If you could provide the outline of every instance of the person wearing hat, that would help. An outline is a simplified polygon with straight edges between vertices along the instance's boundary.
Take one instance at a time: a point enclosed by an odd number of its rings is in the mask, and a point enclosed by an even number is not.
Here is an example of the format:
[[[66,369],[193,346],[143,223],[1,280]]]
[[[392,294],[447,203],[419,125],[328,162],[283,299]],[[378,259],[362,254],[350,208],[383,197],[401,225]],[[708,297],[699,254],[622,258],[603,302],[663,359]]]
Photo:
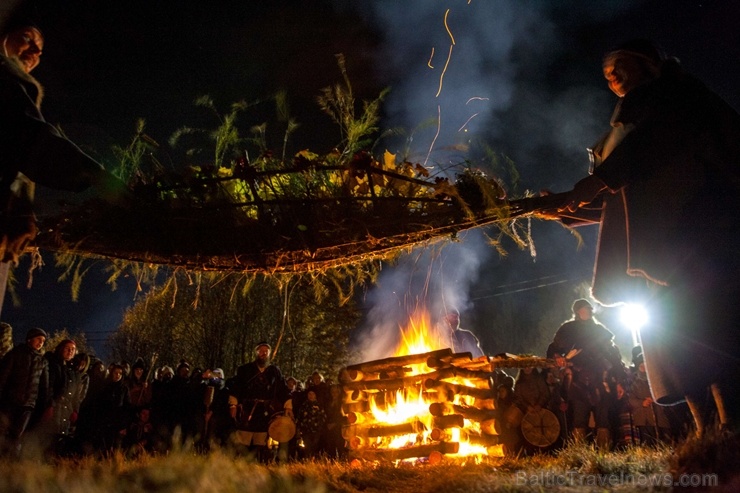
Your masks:
[[[591,293],[603,305],[637,301],[647,304],[651,322],[640,331],[644,359],[655,403],[672,406],[686,400],[694,416],[697,436],[703,435],[704,398],[710,388],[722,428],[730,431],[740,418],[740,394],[730,391],[740,370],[740,332],[736,331],[740,323],[740,255],[737,234],[740,229],[740,114],[697,79],[683,71],[678,59],[667,57],[658,46],[646,40],[630,40],[607,53],[603,61],[603,72],[609,87],[619,98],[608,131],[593,148],[591,175],[580,180],[566,195],[560,218],[576,225],[595,210],[600,230]]]
[[[619,350],[614,343],[614,334],[593,318],[593,307],[587,299],[577,299],[572,306],[573,318],[560,326],[547,350],[547,357],[553,359],[558,367],[570,369],[569,386],[565,391],[572,422],[568,428],[572,430],[573,439],[577,441],[585,441],[591,417],[596,425],[596,444],[603,451],[611,448],[611,425],[609,412],[615,393],[613,388],[617,382],[625,379],[625,370]]]
[[[46,409],[49,396],[48,370],[47,363],[41,351],[48,336],[42,329],[34,328],[27,331],[25,344],[19,344],[6,354],[0,362],[0,441],[0,451],[5,454],[10,453],[17,455],[21,450],[21,441],[30,421],[38,402],[41,401],[41,409]]]
[[[0,37],[0,126],[0,201],[3,205],[0,215],[0,262],[17,262],[26,245],[35,237],[37,230],[32,210],[35,182],[56,190],[79,192],[93,186],[102,199],[118,205],[125,204],[130,195],[122,182],[104,170],[103,166],[87,155],[59,132],[55,126],[46,122],[40,111],[43,90],[39,82],[29,74],[39,65],[45,42],[42,32],[32,20],[18,14],[5,25]]]
[[[280,369],[270,362],[271,346],[266,342],[260,342],[255,347],[254,352],[255,356],[254,360],[239,367],[230,387],[230,393],[229,404],[231,417],[235,420],[236,430],[234,440],[237,445],[245,446],[249,452],[262,462],[268,462],[270,458],[267,446],[268,430],[271,419],[282,412],[290,397],[287,385]],[[285,409],[286,414],[291,417],[292,411]]]

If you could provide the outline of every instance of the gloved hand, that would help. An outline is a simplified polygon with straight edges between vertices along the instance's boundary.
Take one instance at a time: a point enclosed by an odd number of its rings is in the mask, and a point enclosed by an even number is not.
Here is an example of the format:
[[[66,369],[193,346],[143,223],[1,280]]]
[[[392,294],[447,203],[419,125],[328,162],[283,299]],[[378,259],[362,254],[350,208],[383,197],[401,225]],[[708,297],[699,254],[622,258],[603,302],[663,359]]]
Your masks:
[[[575,212],[578,208],[586,205],[593,201],[594,199],[606,186],[603,181],[594,175],[590,175],[576,183],[573,189],[569,192],[561,211]]]

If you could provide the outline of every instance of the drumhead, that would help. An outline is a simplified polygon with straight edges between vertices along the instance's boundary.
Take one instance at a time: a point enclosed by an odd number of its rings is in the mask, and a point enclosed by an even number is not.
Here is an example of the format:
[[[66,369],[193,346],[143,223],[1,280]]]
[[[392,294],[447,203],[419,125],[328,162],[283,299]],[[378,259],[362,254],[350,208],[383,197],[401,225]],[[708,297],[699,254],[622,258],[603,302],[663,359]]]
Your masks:
[[[531,411],[525,414],[522,419],[521,426],[522,435],[529,443],[538,447],[546,447],[553,444],[558,438],[560,433],[560,423],[555,414],[545,408],[538,411]]]
[[[290,441],[295,436],[296,430],[296,426],[292,419],[286,416],[282,415],[274,418],[271,421],[268,428],[268,433],[271,438],[280,443],[284,443]]]

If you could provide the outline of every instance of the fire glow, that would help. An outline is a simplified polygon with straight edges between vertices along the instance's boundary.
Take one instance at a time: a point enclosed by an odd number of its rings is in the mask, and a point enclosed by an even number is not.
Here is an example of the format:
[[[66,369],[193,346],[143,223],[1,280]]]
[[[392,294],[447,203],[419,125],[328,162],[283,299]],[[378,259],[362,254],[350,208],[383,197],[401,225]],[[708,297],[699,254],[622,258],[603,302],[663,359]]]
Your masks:
[[[488,378],[481,378],[490,375],[491,367],[486,356],[473,360],[469,353],[453,354],[443,334],[432,325],[428,312],[421,310],[412,315],[407,326],[401,329],[401,340],[392,357],[347,367],[343,373],[343,381],[348,398],[348,425],[344,431],[353,457],[371,460],[400,460],[426,457],[431,462],[437,462],[444,456],[502,456],[503,454],[493,427],[493,396]],[[454,359],[468,366],[457,368],[449,363]]]

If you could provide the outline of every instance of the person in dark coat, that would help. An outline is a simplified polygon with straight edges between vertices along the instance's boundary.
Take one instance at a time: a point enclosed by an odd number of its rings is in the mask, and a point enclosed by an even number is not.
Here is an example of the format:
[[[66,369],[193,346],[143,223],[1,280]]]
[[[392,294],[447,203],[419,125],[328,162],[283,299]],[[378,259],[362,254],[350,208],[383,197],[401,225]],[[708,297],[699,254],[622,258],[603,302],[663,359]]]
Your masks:
[[[615,387],[610,380],[612,374],[623,379],[625,371],[619,350],[613,342],[614,336],[611,332],[593,318],[593,307],[586,299],[580,299],[575,301],[572,307],[574,317],[560,326],[547,350],[547,357],[554,359],[558,367],[572,366],[572,380],[567,392],[567,403],[572,412],[572,428],[573,438],[578,441],[583,441],[586,437],[591,415],[593,415],[597,431],[597,444],[601,450],[608,450],[611,446],[611,425],[609,413],[614,396]],[[566,357],[575,349],[576,354],[566,361]]]
[[[695,419],[697,436],[704,430],[702,406],[704,396],[711,390],[723,428],[728,428],[740,418],[740,396],[729,390],[740,371],[740,330],[740,244],[737,237],[740,226],[740,115],[701,82],[683,71],[677,59],[668,57],[652,42],[635,39],[606,54],[602,68],[611,90],[620,98],[611,121],[611,128],[592,151],[593,174],[579,181],[567,195],[561,214],[570,216],[590,207],[601,213],[599,241],[592,288],[594,298],[605,304],[640,301],[647,305],[651,322],[640,331],[644,358],[654,402],[670,406],[686,399]]]
[[[30,20],[19,15],[9,20],[0,36],[0,136],[0,262],[16,262],[28,243],[35,237],[37,231],[32,206],[36,183],[58,190],[80,192],[92,186],[96,188],[101,199],[123,205],[128,197],[125,186],[98,163],[61,134],[54,126],[46,122],[40,110],[43,93],[40,83],[29,74],[38,66],[44,45],[44,37],[39,28]]]
[[[283,411],[286,402],[289,398],[288,388],[282,373],[278,367],[270,363],[271,347],[267,342],[260,342],[255,348],[255,359],[239,367],[230,387],[231,396],[229,401],[231,416],[236,420],[237,428],[235,435],[236,443],[245,446],[263,462],[267,462],[269,458],[267,447],[268,429],[270,421],[275,415]],[[285,408],[286,415],[293,418],[292,412]]]
[[[0,363],[0,437],[3,441],[1,450],[6,453],[10,451],[16,454],[20,454],[21,440],[28,426],[34,411],[39,401],[45,406],[44,402],[48,395],[48,373],[47,362],[41,351],[47,338],[46,332],[35,327],[27,332],[25,343],[17,346],[4,356]]]
[[[59,343],[53,352],[47,352],[44,356],[47,360],[49,376],[49,387],[51,411],[47,414],[51,417],[43,425],[44,431],[49,435],[67,435],[71,425],[72,414],[79,409],[75,404],[81,382],[81,376],[71,364],[76,353],[76,343],[70,339],[65,339]]]
[[[122,436],[121,431],[126,429],[131,421],[131,408],[128,389],[123,380],[124,368],[118,364],[113,364],[110,368],[106,384],[100,391],[96,397],[97,402],[95,407],[96,413],[94,417],[94,434],[92,441],[95,447],[102,452],[110,451],[120,446]]]

